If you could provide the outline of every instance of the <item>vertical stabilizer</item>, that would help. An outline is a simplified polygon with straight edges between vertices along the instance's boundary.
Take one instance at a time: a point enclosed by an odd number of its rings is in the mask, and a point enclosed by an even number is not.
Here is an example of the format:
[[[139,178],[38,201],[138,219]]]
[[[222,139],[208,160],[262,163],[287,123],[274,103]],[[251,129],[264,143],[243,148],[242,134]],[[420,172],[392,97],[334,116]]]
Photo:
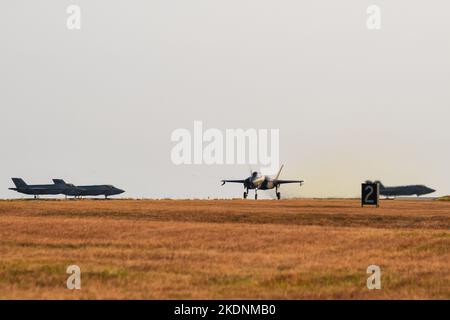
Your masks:
[[[22,188],[27,187],[27,185],[23,179],[19,178],[12,178],[13,183],[14,183],[17,188]]]
[[[373,183],[378,183],[380,187],[380,189],[385,189],[385,188],[381,181],[378,180]]]
[[[275,180],[279,180],[278,179],[284,166],[284,164],[282,165],[281,166],[275,178]]]

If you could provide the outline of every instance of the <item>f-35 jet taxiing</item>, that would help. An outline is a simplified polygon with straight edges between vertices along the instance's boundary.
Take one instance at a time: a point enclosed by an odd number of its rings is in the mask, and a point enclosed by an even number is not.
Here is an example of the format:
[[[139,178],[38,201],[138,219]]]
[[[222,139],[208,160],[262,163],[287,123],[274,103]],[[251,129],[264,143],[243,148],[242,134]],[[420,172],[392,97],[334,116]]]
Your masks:
[[[390,197],[405,196],[411,196],[416,195],[417,197],[435,192],[436,190],[423,185],[413,185],[397,186],[393,186],[389,187],[385,186],[379,181],[375,181],[374,183],[378,183],[380,187],[380,195],[384,196],[388,198]]]
[[[77,186],[67,183],[60,179],[53,179],[54,184],[28,185],[23,179],[17,178],[11,178],[16,187],[14,188],[9,188],[9,190],[17,191],[17,192],[29,195],[33,195],[35,199],[42,195],[57,195],[61,194],[67,196],[81,197],[84,196],[96,196],[103,195],[106,197],[120,194],[126,191],[117,188],[111,185],[95,185]]]
[[[295,183],[300,183],[300,187],[304,182],[303,180],[283,180],[279,179],[279,177],[283,168],[283,164],[275,177],[265,176],[267,175],[262,175],[257,172],[252,172],[248,178],[241,180],[221,180],[223,186],[226,183],[243,183],[245,190],[243,194],[243,198],[246,199],[248,195],[248,189],[255,189],[255,201],[258,197],[257,192],[259,190],[266,190],[275,188],[277,199],[281,199],[281,192],[278,191],[280,185],[284,184]]]
[[[104,195],[106,199],[107,197],[124,193],[125,191],[115,187],[111,185],[86,185],[82,186],[75,186],[73,190],[65,189],[67,193],[63,193],[64,195],[71,196],[79,197],[86,196],[95,196]],[[64,180],[60,179],[53,179],[54,185],[63,185],[68,186],[73,184],[67,184]]]

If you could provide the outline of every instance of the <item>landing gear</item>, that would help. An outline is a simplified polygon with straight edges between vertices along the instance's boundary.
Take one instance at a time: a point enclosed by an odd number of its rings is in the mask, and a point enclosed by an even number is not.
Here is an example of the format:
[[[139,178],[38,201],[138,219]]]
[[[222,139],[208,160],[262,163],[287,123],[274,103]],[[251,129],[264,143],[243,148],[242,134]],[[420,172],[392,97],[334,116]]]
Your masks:
[[[247,199],[248,195],[248,191],[249,193],[248,188],[249,187],[245,187],[244,185],[245,190],[243,194],[243,199]]]
[[[256,188],[255,190],[255,200],[257,200],[258,199],[257,190]]]
[[[280,200],[281,198],[281,193],[280,192],[276,192],[277,199]]]

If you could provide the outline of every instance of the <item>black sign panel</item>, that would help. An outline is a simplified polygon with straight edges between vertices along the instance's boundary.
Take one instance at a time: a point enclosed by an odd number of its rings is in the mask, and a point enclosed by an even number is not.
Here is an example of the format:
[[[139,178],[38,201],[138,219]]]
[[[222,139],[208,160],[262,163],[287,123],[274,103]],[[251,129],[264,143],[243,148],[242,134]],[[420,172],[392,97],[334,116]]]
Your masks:
[[[362,206],[367,205],[373,205],[379,207],[379,184],[377,183],[363,183],[362,185],[361,198],[361,204]]]

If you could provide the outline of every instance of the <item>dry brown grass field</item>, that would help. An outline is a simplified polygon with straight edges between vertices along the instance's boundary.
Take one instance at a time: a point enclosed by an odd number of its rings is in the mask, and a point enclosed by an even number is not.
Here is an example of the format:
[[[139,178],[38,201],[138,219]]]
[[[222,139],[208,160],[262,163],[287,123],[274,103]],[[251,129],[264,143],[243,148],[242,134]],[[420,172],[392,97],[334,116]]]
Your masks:
[[[361,208],[357,200],[324,200],[302,199],[277,201],[229,200],[158,200],[0,201],[0,299],[270,299],[450,299],[450,201],[383,201],[380,208]],[[81,267],[81,290],[67,290],[66,285],[66,267],[74,263]],[[381,266],[382,290],[368,290],[366,268],[372,264]]]

